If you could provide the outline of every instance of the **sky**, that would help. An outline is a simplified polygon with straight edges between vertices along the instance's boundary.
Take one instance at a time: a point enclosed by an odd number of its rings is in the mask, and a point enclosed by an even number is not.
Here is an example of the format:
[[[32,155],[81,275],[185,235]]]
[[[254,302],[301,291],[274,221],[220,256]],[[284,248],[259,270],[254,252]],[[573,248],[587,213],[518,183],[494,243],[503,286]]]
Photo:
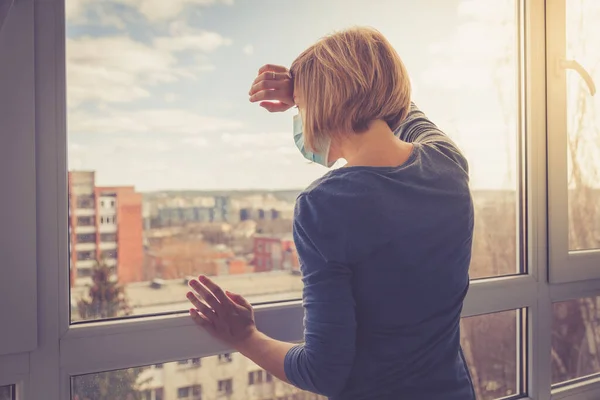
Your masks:
[[[517,137],[517,82],[516,15],[515,0],[324,0],[77,0],[66,0],[67,26],[67,78],[69,169],[95,170],[98,185],[134,185],[140,191],[176,189],[293,189],[305,187],[328,170],[305,161],[294,145],[292,131],[293,110],[275,115],[248,101],[248,90],[261,65],[268,63],[289,65],[299,53],[327,33],[355,25],[371,25],[386,35],[407,66],[413,85],[413,100],[439,126],[457,142],[470,161],[472,188],[488,189],[515,188],[515,160]]]

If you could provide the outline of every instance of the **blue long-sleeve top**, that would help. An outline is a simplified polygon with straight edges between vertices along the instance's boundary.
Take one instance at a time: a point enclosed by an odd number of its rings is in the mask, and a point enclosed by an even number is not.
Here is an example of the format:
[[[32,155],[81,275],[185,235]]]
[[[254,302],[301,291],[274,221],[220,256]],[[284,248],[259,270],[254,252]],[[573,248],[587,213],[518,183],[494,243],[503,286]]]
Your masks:
[[[469,285],[468,268],[470,263],[474,217],[468,178],[468,164],[454,143],[413,105],[409,115],[397,131],[399,139],[415,144],[409,159],[400,167],[350,167],[333,170],[314,183],[298,197],[295,211],[294,238],[301,263],[304,287],[303,295],[305,343],[292,348],[285,357],[285,372],[289,381],[299,388],[327,396],[331,399],[356,400],[360,399],[471,400],[475,398],[471,380],[461,349],[459,324],[463,301]]]

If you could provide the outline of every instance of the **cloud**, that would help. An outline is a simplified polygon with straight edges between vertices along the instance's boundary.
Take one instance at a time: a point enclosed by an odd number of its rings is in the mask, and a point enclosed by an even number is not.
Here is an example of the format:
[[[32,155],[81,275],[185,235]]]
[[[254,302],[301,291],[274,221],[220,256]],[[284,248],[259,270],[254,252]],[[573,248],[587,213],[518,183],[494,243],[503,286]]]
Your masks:
[[[189,137],[191,138],[186,138],[181,142],[186,145],[190,145],[196,147],[205,147],[208,145],[208,141],[206,138],[200,137]]]
[[[464,88],[480,90],[486,89],[495,90],[499,83],[506,86],[513,84],[516,78],[517,53],[516,40],[517,27],[516,10],[512,1],[484,0],[464,0],[458,4],[458,14],[464,20],[457,28],[455,34],[429,46],[429,51],[434,61],[429,68],[423,71],[421,80],[429,85],[443,87],[453,90]]]
[[[114,0],[117,2],[135,9],[148,20],[152,22],[170,20],[180,15],[187,6],[209,6],[221,3],[230,5],[233,4],[233,0],[156,0]]]
[[[291,165],[293,163],[304,162],[305,160],[295,146],[291,133],[273,132],[264,132],[262,133],[225,133],[220,136],[222,143],[229,147],[228,158],[232,162],[238,162],[242,161],[263,164]]]
[[[167,93],[164,97],[164,101],[168,103],[176,102],[179,97],[177,94],[173,93]]]
[[[206,52],[212,52],[220,47],[230,45],[232,41],[215,32],[200,31],[195,33],[189,33],[176,36],[169,36],[154,38],[154,44],[155,48],[169,52],[180,52],[190,50],[196,50]]]
[[[209,64],[207,60],[199,55],[194,64],[185,66],[179,62],[175,53],[186,50],[193,50],[210,52],[231,42],[216,33],[206,31],[184,36],[166,36],[155,39],[155,46],[136,41],[125,35],[94,37],[87,36],[74,39],[67,39],[68,100],[70,107],[74,107],[86,101],[96,101],[112,103],[125,103],[150,96],[150,87],[163,83],[173,82],[185,79],[195,79],[198,73],[213,70],[214,66]]]
[[[92,2],[92,0],[69,0],[65,2],[65,12],[66,20],[70,23],[74,23],[81,22],[85,21],[85,15],[86,9]]]
[[[219,3],[231,5],[235,2],[232,0],[172,0],[168,1],[162,0],[103,0],[100,2],[93,0],[67,0],[65,3],[65,11],[67,22],[74,24],[89,23],[89,14],[93,15],[103,12],[105,6],[122,5],[136,11],[143,17],[152,22],[166,21],[171,20],[182,14],[186,7],[192,6],[201,7],[211,6]],[[117,20],[119,16],[113,15],[109,18],[105,18],[103,22],[113,25]]]
[[[267,133],[264,133],[225,133],[221,135],[221,141],[225,144],[230,145],[233,147],[248,147],[250,146],[264,148],[277,148],[291,144],[293,145],[292,133],[271,132]]]
[[[249,44],[244,47],[242,51],[243,51],[244,54],[248,55],[252,55],[254,52],[254,48],[253,46]]]
[[[84,133],[105,134],[143,134],[152,133],[182,135],[193,135],[201,133],[239,129],[243,125],[238,121],[202,116],[190,111],[175,109],[151,109],[132,111],[115,109],[100,113],[91,113],[78,110],[74,110],[69,113],[69,132],[76,134]]]
[[[147,85],[177,80],[184,73],[176,68],[177,59],[168,52],[161,51],[141,43],[137,42],[126,36],[112,36],[110,37],[84,37],[76,39],[67,39],[67,74],[69,105],[73,106],[87,100],[97,100],[109,102],[127,102],[149,96]]]

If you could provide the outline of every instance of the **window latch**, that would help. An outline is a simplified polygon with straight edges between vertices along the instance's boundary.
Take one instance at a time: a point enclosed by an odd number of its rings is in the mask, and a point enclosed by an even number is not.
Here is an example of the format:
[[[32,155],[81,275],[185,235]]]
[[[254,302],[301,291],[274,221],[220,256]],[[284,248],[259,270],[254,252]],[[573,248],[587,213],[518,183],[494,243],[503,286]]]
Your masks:
[[[585,82],[588,87],[591,96],[594,96],[596,92],[596,87],[594,82],[591,76],[585,69],[581,64],[574,60],[568,60],[562,59],[559,64],[561,69],[569,70],[573,70],[579,74],[579,75]]]

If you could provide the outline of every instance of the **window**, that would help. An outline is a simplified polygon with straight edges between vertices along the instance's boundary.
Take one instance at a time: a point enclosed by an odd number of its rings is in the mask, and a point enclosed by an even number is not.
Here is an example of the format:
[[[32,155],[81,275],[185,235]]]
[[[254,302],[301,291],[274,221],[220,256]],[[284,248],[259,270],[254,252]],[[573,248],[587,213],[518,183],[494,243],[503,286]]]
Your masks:
[[[199,385],[194,385],[192,388],[192,396],[194,400],[201,400],[202,394],[202,387]]]
[[[190,394],[190,387],[183,387],[178,389],[177,396],[178,399],[185,399],[189,398]]]
[[[76,206],[80,209],[93,209],[94,207],[94,197],[92,196],[77,196]]]
[[[0,386],[0,400],[15,400],[15,395],[14,386],[10,385],[12,386]]]
[[[490,400],[524,394],[526,388],[518,386],[522,384],[519,374],[524,365],[523,353],[518,346],[525,338],[525,311],[515,310],[482,315],[461,319],[461,346],[470,371],[476,394],[476,398],[482,400]]]
[[[200,367],[201,365],[201,359],[199,358],[192,358],[194,359],[181,360],[177,362],[178,365],[183,367],[184,366],[189,367],[187,366],[194,367]]]
[[[260,370],[256,371],[252,371],[248,373],[248,385],[252,385],[259,384],[263,382],[263,370]]]
[[[219,362],[224,363],[231,363],[233,360],[232,354],[229,353],[226,353],[218,355],[218,358]]]
[[[203,273],[227,280],[231,290],[241,289],[251,302],[299,299],[303,290],[299,276],[281,268],[282,251],[272,243],[291,232],[294,201],[300,191],[327,170],[307,163],[281,132],[290,132],[291,114],[270,116],[252,112],[240,84],[223,76],[225,69],[215,66],[226,57],[253,57],[226,45],[234,39],[201,22],[192,23],[185,12],[172,17],[163,25],[145,15],[145,7],[129,9],[138,22],[102,30],[82,17],[67,19],[67,103],[69,171],[94,171],[100,213],[120,203],[128,213],[122,213],[115,233],[126,237],[127,245],[119,249],[126,262],[120,268],[118,279],[132,304],[130,316],[185,311],[184,286],[179,285],[181,277]],[[523,133],[520,129],[521,102],[518,87],[521,71],[519,39],[520,26],[518,0],[494,1],[494,18],[478,9],[461,6],[460,10],[439,10],[445,21],[427,40],[426,50],[416,51],[406,43],[407,26],[387,19],[377,24],[404,57],[414,82],[414,97],[419,106],[461,146],[470,162],[472,187],[477,215],[471,275],[472,279],[526,273],[523,202],[525,194],[521,189],[524,177],[519,166]],[[285,29],[299,33],[293,43],[283,37],[272,38],[271,50],[286,63],[327,31],[369,21],[389,12],[389,5],[383,3],[324,20],[318,28],[309,28],[296,19]],[[198,64],[189,61],[190,44],[184,40],[207,31],[220,37],[213,47],[200,49]],[[165,279],[164,289],[176,286],[181,290],[169,290],[158,307],[154,291],[144,291],[154,278]],[[167,65],[150,63],[147,70],[130,61],[138,48],[140,57],[165,57],[170,60]],[[230,7],[222,16],[224,25],[247,17],[243,7]],[[249,264],[232,269],[216,267],[227,262],[250,264],[255,258],[258,277],[234,272],[253,270]],[[248,63],[227,63],[227,74],[248,75]],[[123,74],[136,82],[130,92],[111,80]],[[100,235],[118,221],[115,215],[101,215]],[[239,214],[244,208],[258,211],[249,217],[259,227],[240,223]],[[197,101],[208,104],[200,113],[192,107],[191,92],[203,94]],[[85,12],[107,14],[110,7],[85,5]],[[281,210],[278,219],[263,218],[266,210]],[[219,88],[219,101],[212,98],[217,80],[228,83]],[[258,240],[260,229],[263,237],[252,250],[249,240]],[[495,37],[489,44],[480,43],[479,37]],[[334,2],[324,12],[336,15]],[[196,170],[214,171],[198,176]],[[260,258],[266,250],[273,258]],[[129,206],[138,195],[139,205]],[[249,36],[243,40],[260,41]],[[210,188],[219,192],[202,192]]]
[[[560,0],[549,9],[550,27],[548,65],[552,68],[549,73],[548,121],[549,155],[553,159],[549,167],[549,208],[554,217],[550,222],[551,276],[554,282],[581,280],[600,277],[600,144],[600,135],[598,131],[598,120],[600,105],[596,91],[600,83],[600,36],[595,22],[600,12],[597,2],[590,0],[580,0],[572,1]]]
[[[92,217],[77,217],[77,225],[80,226],[94,226],[95,224],[94,218]]]
[[[222,395],[231,395],[233,392],[233,383],[232,379],[226,379],[224,380],[219,380],[218,383],[218,393]]]
[[[95,258],[95,253],[91,251],[80,251],[78,252],[77,253],[77,260],[94,260]]]
[[[246,399],[314,399],[263,373],[263,384],[247,385],[256,366],[237,355],[227,364],[210,355],[232,351],[197,329],[181,311],[187,309],[185,277],[207,272],[229,290],[243,294],[257,306],[256,314],[266,334],[292,341],[302,341],[301,277],[284,270],[251,273],[258,252],[257,231],[267,238],[290,234],[295,195],[326,170],[305,162],[289,142],[291,113],[268,115],[248,106],[245,91],[258,66],[270,61],[289,63],[301,50],[328,31],[356,24],[375,25],[390,39],[404,59],[413,79],[415,102],[462,147],[469,159],[477,218],[471,274],[473,281],[463,309],[462,342],[480,398],[524,397],[534,399],[600,398],[595,347],[596,296],[600,291],[598,226],[594,198],[598,189],[597,124],[598,47],[600,8],[596,0],[450,0],[442,2],[372,2],[349,7],[340,0],[306,0],[293,7],[235,1],[174,2],[159,10],[147,1],[66,1],[66,16],[61,2],[14,2],[0,34],[0,55],[12,63],[0,63],[0,91],[0,173],[4,191],[1,253],[6,261],[0,281],[0,304],[19,304],[19,308],[0,307],[3,339],[0,343],[0,388],[24,399],[95,399],[100,388],[111,399],[152,397],[156,400],[177,399],[178,388],[201,385],[204,398],[217,398],[219,381],[230,380],[233,395]],[[115,290],[114,302],[98,301],[89,309],[102,311],[81,317],[79,303],[94,287],[77,286],[77,253],[113,250],[118,236],[121,266],[95,287]],[[269,17],[269,45],[255,30],[257,15]],[[203,357],[202,368],[179,368],[173,360]],[[259,210],[278,210],[278,218],[259,220]],[[119,223],[94,225],[117,212]],[[290,254],[289,265],[298,266],[296,257]]]
[[[78,243],[95,243],[96,239],[96,234],[78,234],[76,237],[77,244]]]
[[[106,250],[101,252],[101,256],[99,256],[103,259],[112,259],[117,258],[117,251],[115,250]]]
[[[77,268],[77,277],[80,278],[84,278],[91,277],[93,274],[93,269],[91,268]]]
[[[100,241],[103,242],[116,242],[117,240],[116,234],[112,233],[101,233],[100,236]]]
[[[158,371],[151,368],[132,368],[94,374],[76,376],[71,379],[71,400],[93,399],[98,398],[93,394],[102,391],[108,399],[122,398],[126,400],[129,393],[134,399],[141,395],[142,399],[160,400],[167,399],[200,400],[204,398],[213,399],[217,396],[230,396],[241,399],[263,399],[277,395],[291,396],[295,394],[310,395],[278,380],[271,379],[260,387],[251,387],[245,385],[247,377],[244,372],[253,364],[243,357],[237,357],[233,369],[220,363],[218,357],[212,356],[203,360],[210,368],[205,369],[183,370],[177,368],[179,362],[164,363],[164,368]],[[263,370],[252,371],[257,377],[267,375]],[[227,379],[216,378],[234,371]],[[325,397],[314,395],[315,400],[325,400]],[[212,390],[213,395],[207,394]]]
[[[587,297],[554,303],[553,308],[552,337],[552,382],[555,389],[559,390],[568,385],[600,374],[600,361],[597,347],[600,340],[600,297]]]

